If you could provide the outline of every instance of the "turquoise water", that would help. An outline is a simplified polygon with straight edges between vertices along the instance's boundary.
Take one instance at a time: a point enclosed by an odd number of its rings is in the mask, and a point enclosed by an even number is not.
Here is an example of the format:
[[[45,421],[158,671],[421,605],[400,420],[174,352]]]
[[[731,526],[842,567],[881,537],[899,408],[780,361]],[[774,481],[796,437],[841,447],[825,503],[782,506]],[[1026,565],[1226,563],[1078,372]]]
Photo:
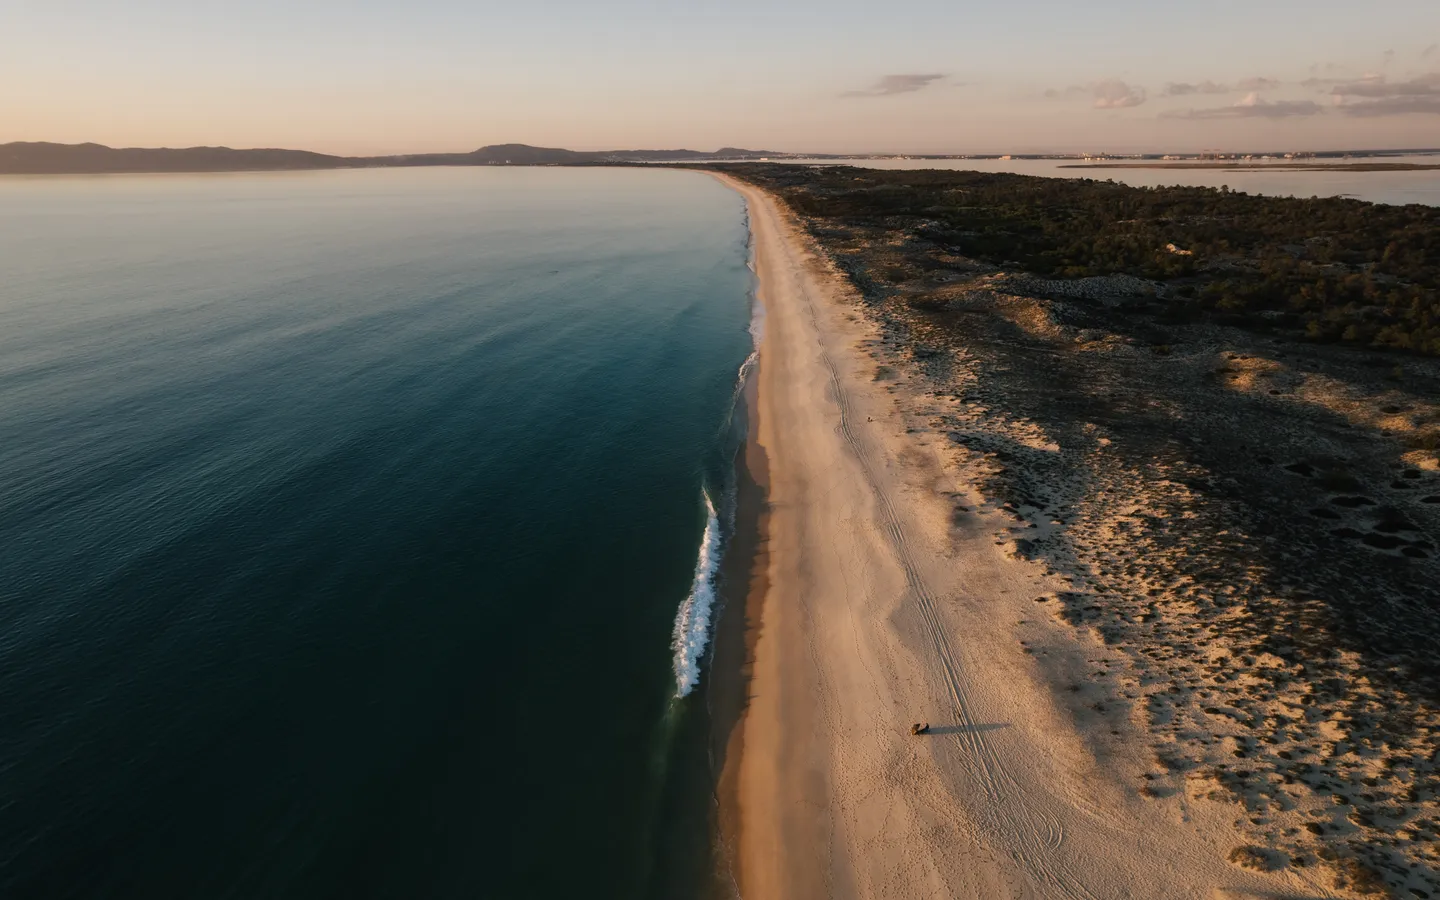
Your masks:
[[[727,481],[740,424],[733,419],[737,373],[752,348],[747,235],[740,198],[698,173],[635,170],[427,169],[265,174],[0,179],[0,826],[0,897],[686,897],[704,873],[706,797],[691,733],[703,717],[699,695],[677,698],[676,618],[687,598],[710,588],[696,560],[718,549],[706,493],[723,529]]]

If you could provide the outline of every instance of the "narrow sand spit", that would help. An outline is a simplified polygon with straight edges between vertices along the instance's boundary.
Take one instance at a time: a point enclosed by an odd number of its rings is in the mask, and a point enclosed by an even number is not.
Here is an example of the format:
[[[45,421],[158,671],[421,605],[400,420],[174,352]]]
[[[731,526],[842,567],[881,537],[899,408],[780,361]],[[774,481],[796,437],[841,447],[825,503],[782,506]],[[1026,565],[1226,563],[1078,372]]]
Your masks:
[[[879,336],[841,277],[827,269],[780,203],[748,184],[719,176],[748,202],[766,323],[759,366],[757,443],[767,459],[768,499],[763,597],[752,603],[748,705],[733,737],[721,788],[735,791],[726,841],[736,849],[735,872],[744,900],[865,897],[1090,898],[1332,897],[1332,893],[1293,869],[1275,875],[1239,868],[1226,858],[1245,838],[1234,828],[1233,809],[1203,800],[1158,804],[1141,798],[1135,786],[1152,763],[1134,726],[1077,711],[1073,690],[1107,654],[1104,644],[1057,623],[1035,600],[1066,587],[1036,563],[1011,557],[994,535],[1016,523],[1002,510],[986,508],[946,461],[937,436],[907,431],[895,402],[908,387],[869,355]],[[911,736],[915,722],[929,722],[929,734]],[[1045,649],[1043,669],[1032,651]]]

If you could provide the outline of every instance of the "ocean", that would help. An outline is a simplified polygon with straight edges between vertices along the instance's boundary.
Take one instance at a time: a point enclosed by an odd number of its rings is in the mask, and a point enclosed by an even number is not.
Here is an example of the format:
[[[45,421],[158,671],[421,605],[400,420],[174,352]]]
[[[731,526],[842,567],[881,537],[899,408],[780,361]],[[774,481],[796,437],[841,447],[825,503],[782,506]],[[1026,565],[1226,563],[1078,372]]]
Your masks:
[[[728,537],[735,453],[744,438],[737,383],[754,345],[748,235],[741,198],[706,176],[676,170],[468,168],[194,175],[0,178],[0,883],[4,898],[686,898],[713,889],[704,679],[719,560]]]

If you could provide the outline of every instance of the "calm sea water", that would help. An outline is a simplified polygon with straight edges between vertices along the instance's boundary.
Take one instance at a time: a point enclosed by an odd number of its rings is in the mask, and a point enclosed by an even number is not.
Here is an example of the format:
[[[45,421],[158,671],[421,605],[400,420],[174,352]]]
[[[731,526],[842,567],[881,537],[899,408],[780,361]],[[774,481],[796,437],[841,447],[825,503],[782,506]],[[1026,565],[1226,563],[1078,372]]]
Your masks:
[[[721,521],[736,432],[736,373],[751,350],[747,237],[740,198],[697,173],[628,170],[430,169],[268,174],[0,179],[0,788],[0,895],[9,898],[686,897],[705,865],[703,766],[693,758],[697,695],[677,700],[676,614],[696,590],[697,561],[718,550],[706,490]],[[681,649],[698,653],[693,627]]]
[[[1132,169],[1084,169],[1062,168],[1078,160],[944,160],[880,159],[876,160],[848,160],[842,164],[879,169],[939,169],[1002,172],[1049,177],[1109,179],[1125,184],[1147,187],[1177,185],[1219,187],[1225,184],[1237,191],[1270,196],[1323,197],[1349,197],[1376,203],[1440,205],[1440,170],[1389,172],[1333,172],[1279,169],[1255,171]],[[1440,156],[1405,156],[1382,159],[1377,162],[1409,162],[1432,165],[1440,164]],[[800,164],[834,164],[838,161],[800,160]]]

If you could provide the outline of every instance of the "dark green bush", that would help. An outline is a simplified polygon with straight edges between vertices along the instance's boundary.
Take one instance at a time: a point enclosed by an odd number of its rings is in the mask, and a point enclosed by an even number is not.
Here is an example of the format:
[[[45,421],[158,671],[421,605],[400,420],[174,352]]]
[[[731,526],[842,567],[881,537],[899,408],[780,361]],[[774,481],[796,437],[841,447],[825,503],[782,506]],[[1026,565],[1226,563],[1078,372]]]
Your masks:
[[[968,257],[1045,276],[1069,278],[1124,273],[1161,281],[1184,279],[1175,294],[1234,322],[1258,325],[1289,316],[1314,339],[1440,355],[1440,208],[1419,205],[1391,206],[1340,198],[1274,198],[1200,187],[1135,188],[1112,182],[942,170],[882,171],[839,166],[740,165],[727,170],[780,193],[794,210],[829,228],[837,225],[883,227]]]

